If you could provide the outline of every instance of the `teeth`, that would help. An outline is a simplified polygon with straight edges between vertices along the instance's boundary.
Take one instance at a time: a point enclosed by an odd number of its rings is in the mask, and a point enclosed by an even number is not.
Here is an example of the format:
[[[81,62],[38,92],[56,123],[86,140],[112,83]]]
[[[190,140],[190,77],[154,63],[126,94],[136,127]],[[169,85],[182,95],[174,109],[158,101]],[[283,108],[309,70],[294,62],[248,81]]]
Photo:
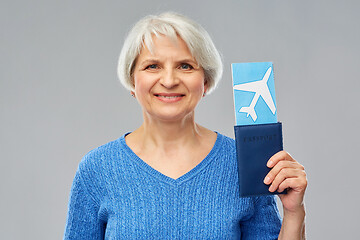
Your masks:
[[[180,96],[158,96],[161,97],[170,99],[178,97],[182,97]]]

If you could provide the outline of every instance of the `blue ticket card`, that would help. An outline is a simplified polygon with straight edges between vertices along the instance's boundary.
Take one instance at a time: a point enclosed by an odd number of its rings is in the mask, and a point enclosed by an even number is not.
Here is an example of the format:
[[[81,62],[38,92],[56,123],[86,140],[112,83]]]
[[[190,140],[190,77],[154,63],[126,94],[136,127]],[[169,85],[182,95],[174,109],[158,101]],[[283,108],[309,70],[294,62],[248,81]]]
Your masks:
[[[277,123],[277,115],[274,80],[273,70],[273,66],[272,62],[257,62],[255,63],[234,63],[231,65],[232,69],[232,73],[234,96],[234,100],[236,125],[249,125],[254,124]]]

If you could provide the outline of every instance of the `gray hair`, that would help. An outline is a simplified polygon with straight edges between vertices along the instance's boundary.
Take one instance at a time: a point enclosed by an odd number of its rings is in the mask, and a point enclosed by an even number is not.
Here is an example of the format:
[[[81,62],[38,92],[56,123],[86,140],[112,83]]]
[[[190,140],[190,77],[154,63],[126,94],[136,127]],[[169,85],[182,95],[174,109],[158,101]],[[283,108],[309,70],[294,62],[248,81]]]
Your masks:
[[[122,85],[130,91],[134,90],[132,75],[136,60],[139,55],[141,50],[145,44],[152,53],[153,40],[152,42],[152,36],[164,35],[176,41],[178,35],[183,41],[184,41],[197,62],[204,70],[205,79],[207,83],[207,95],[214,90],[220,80],[223,71],[223,67],[221,57],[209,35],[203,27],[185,16],[171,12],[167,12],[157,16],[151,15],[145,17],[135,24],[129,33],[125,41],[119,57],[118,66],[118,76]]]

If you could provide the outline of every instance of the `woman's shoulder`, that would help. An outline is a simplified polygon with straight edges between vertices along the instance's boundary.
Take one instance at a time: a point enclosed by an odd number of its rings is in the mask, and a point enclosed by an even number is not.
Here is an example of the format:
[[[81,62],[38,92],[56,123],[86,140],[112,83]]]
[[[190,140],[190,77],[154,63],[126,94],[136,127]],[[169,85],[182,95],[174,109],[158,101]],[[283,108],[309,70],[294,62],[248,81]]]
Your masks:
[[[88,170],[91,168],[95,167],[97,168],[102,165],[107,165],[109,162],[114,160],[114,158],[118,158],[120,149],[121,147],[121,141],[124,137],[124,135],[123,134],[120,138],[113,140],[91,150],[83,156],[83,157],[80,162],[79,167],[83,170]]]
[[[218,132],[216,132],[218,135],[218,139],[220,139],[222,144],[222,147],[235,148],[235,141],[234,139],[222,134]]]
[[[119,138],[106,143],[89,151],[89,152],[84,155],[84,159],[89,159],[103,157],[101,156],[107,155],[112,153],[118,149],[119,143],[120,138]]]
[[[111,171],[114,161],[119,161],[119,142],[120,138],[111,141],[93,149],[84,155],[79,164],[76,175],[89,194],[98,201],[105,195],[105,190],[109,180],[110,180],[112,175]]]

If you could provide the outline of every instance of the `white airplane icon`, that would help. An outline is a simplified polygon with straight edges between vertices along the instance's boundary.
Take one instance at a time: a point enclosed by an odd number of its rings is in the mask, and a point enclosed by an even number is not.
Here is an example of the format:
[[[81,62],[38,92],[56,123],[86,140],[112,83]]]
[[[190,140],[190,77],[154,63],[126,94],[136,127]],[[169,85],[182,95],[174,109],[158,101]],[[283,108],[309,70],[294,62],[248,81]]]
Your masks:
[[[247,117],[250,115],[255,123],[257,116],[254,109],[254,108],[260,96],[262,97],[267,105],[270,109],[273,114],[275,114],[276,108],[273,100],[270,93],[267,83],[273,67],[269,67],[266,72],[262,80],[258,80],[258,81],[241,84],[236,85],[233,87],[235,90],[239,90],[251,92],[255,92],[255,95],[249,107],[243,107],[238,111],[241,112],[247,113]]]

